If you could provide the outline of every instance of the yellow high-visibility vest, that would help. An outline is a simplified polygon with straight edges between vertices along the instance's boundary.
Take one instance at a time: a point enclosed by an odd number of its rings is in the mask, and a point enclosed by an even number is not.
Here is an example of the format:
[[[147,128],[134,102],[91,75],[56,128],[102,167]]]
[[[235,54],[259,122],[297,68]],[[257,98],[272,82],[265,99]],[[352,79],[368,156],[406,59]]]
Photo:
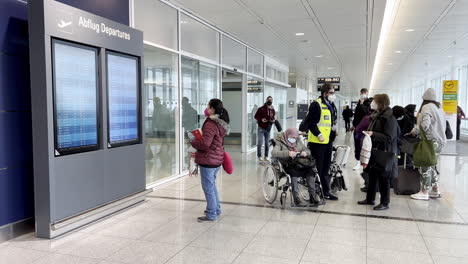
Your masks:
[[[319,138],[314,135],[309,129],[308,133],[308,142],[312,143],[323,144],[328,144],[330,139],[330,135],[332,130],[332,124],[333,124],[331,112],[327,105],[323,103],[321,98],[319,98],[315,101],[320,104],[321,110],[321,115],[319,123],[317,123],[317,126],[325,141],[321,142],[320,142]]]

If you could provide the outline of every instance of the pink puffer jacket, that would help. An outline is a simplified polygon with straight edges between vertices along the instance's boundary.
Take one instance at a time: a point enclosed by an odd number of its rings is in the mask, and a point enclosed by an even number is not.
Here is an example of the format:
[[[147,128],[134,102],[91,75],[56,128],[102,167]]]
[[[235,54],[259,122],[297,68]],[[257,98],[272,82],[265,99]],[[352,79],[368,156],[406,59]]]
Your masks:
[[[223,119],[219,119],[218,115],[213,115],[206,119],[203,125],[202,130],[202,140],[193,140],[191,144],[197,151],[195,155],[195,161],[198,165],[203,166],[221,166],[223,163],[224,150],[223,143],[223,137],[229,133],[229,126]]]

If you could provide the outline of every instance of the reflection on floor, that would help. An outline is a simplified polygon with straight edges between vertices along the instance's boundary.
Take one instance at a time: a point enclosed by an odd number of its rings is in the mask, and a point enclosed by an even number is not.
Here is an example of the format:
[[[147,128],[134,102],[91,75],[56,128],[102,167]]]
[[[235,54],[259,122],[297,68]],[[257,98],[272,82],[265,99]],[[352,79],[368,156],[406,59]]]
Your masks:
[[[280,205],[266,206],[262,194],[259,176],[263,168],[255,162],[255,153],[240,155],[238,151],[230,150],[236,165],[234,175],[220,175],[218,184],[222,201],[223,214],[217,223],[196,223],[195,218],[201,215],[205,207],[199,178],[186,177],[165,187],[155,190],[145,202],[64,237],[50,241],[36,239],[30,234],[0,245],[0,263],[73,263],[282,263],[436,263],[468,263],[468,187],[466,157],[441,156],[441,186],[444,198],[427,202],[410,200],[408,196],[391,196],[391,209],[385,212],[375,212],[369,207],[355,205],[365,195],[358,190],[362,183],[359,174],[348,168],[345,174],[350,190],[338,193],[340,200],[328,203],[316,212],[293,209],[278,209]],[[340,143],[348,142],[350,135],[340,139]]]

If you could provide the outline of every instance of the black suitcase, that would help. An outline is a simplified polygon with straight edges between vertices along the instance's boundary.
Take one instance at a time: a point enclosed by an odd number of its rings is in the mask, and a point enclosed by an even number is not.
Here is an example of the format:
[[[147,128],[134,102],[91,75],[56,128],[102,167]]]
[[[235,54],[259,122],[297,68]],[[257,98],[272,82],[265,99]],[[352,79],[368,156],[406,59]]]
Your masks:
[[[419,171],[412,166],[407,166],[406,162],[408,154],[404,153],[404,165],[398,168],[398,176],[393,179],[393,187],[395,194],[400,195],[408,195],[413,194],[419,192],[420,188],[420,183],[421,177]]]

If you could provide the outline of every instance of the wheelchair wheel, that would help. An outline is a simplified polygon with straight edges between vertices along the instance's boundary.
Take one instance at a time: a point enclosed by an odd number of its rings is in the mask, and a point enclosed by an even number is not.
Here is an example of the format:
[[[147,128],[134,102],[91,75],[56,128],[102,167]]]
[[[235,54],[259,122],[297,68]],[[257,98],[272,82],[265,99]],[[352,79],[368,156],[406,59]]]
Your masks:
[[[263,176],[263,182],[262,187],[264,196],[266,201],[270,204],[272,204],[276,199],[278,192],[278,179],[275,172],[273,167],[269,165],[264,168],[266,169],[265,170]]]
[[[287,196],[286,190],[285,192],[284,190],[281,194],[280,199],[281,208],[284,209],[286,208]]]

